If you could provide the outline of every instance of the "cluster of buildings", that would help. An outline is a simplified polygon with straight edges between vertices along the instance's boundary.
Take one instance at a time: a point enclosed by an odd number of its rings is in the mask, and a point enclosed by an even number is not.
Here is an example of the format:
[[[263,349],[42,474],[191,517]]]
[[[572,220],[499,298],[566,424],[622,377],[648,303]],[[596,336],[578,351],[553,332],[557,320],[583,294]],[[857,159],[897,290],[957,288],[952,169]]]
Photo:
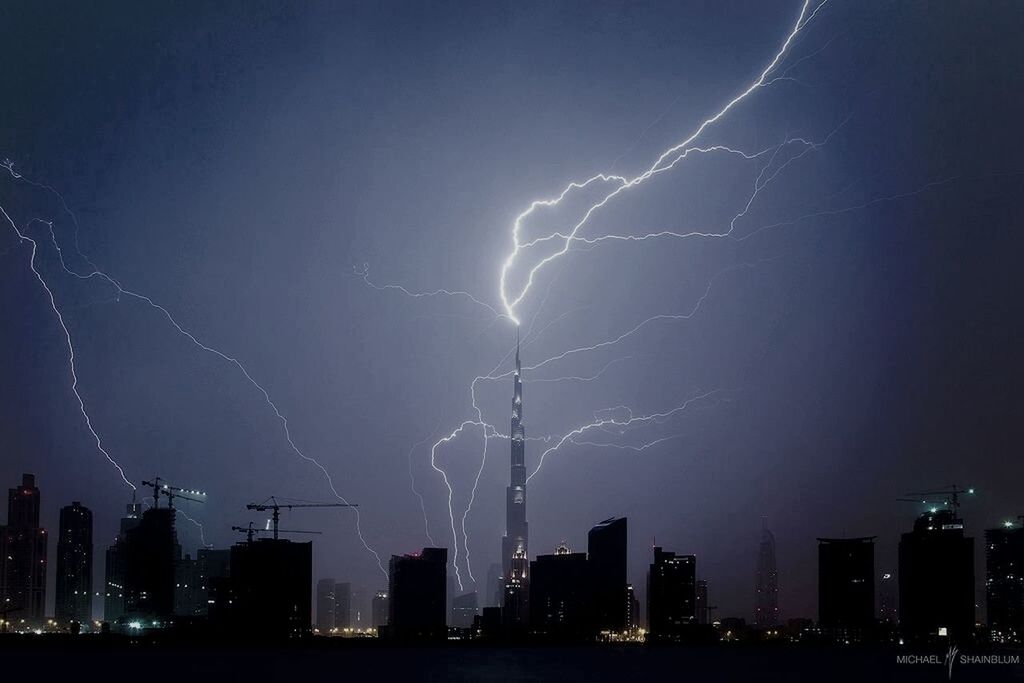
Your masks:
[[[586,552],[573,552],[566,544],[530,560],[521,363],[517,348],[512,402],[510,478],[506,493],[506,529],[501,541],[501,562],[492,566],[482,606],[476,592],[454,595],[446,548],[424,548],[420,553],[391,556],[388,588],[372,595],[369,624],[364,618],[362,601],[349,584],[325,578],[316,582],[314,622],[312,544],[277,538],[277,503],[249,508],[274,510],[274,537],[258,537],[250,526],[246,539],[228,549],[202,548],[193,555],[183,553],[175,530],[174,487],[154,487],[154,506],[128,505],[114,543],[106,549],[103,584],[93,581],[93,513],[77,501],[60,509],[54,617],[45,617],[48,538],[40,523],[40,492],[31,473],[9,491],[7,521],[0,529],[0,631],[55,630],[107,630],[129,632],[154,629],[279,638],[319,635],[378,636],[401,640],[487,639],[564,641],[631,640],[682,642],[758,638],[846,642],[946,639],[962,642],[976,638],[974,538],[966,537],[957,499],[924,512],[899,542],[898,578],[875,571],[875,538],[818,538],[818,620],[791,619],[781,624],[774,536],[764,526],[759,549],[753,624],[737,618],[714,619],[706,580],[698,579],[696,556],[654,547],[647,574],[645,619],[627,573],[627,519],[612,517],[595,525],[588,533]],[[1000,642],[1020,642],[1024,636],[1024,527],[1010,522],[985,532],[987,637]],[[103,596],[103,616],[92,614],[94,594]]]

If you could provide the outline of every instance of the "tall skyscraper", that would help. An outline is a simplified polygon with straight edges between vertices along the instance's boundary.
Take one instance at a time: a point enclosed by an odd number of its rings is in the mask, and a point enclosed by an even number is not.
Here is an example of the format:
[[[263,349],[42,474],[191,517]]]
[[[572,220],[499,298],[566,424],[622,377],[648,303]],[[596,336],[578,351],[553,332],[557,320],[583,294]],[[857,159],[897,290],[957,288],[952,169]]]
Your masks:
[[[708,584],[706,580],[698,580],[696,583],[696,619],[698,624],[705,625],[710,624],[710,613],[708,601]]]
[[[502,565],[504,580],[503,621],[509,627],[522,627],[527,621],[527,611],[529,586],[528,571],[528,526],[526,515],[525,431],[522,422],[523,412],[521,366],[517,328],[517,345],[515,361],[513,402],[510,433],[511,437],[511,463],[510,484],[507,488],[506,513],[506,533],[502,540]]]
[[[452,600],[450,624],[451,626],[464,629],[472,627],[475,619],[479,612],[479,604],[477,592],[473,591],[457,596]]]
[[[120,520],[119,534],[112,545],[107,548],[105,560],[104,620],[110,623],[115,623],[125,615],[125,578],[127,559],[126,545],[128,532],[136,527],[141,521],[141,505],[133,502],[126,506],[126,516]]]
[[[63,507],[60,512],[57,548],[55,617],[58,621],[66,623],[73,621],[88,626],[92,617],[93,572],[93,518],[90,510],[76,501],[72,505]]]
[[[345,582],[335,583],[334,592],[334,626],[339,629],[353,628],[352,611],[352,601],[353,595],[350,583]]]
[[[199,548],[194,559],[187,554],[177,562],[175,574],[175,600],[174,615],[189,617],[207,616],[209,612],[211,593],[211,583],[219,579],[227,579],[230,574],[230,551],[226,549]]]
[[[654,561],[649,570],[647,598],[648,630],[652,640],[671,640],[681,637],[689,626],[696,623],[696,557],[692,555],[678,555],[673,552],[664,551],[661,547],[654,547]]]
[[[389,607],[388,634],[403,639],[429,639],[442,640],[447,636],[446,619],[447,597],[447,548],[424,548],[420,554],[397,556],[392,556],[389,567]]]
[[[554,638],[592,638],[599,630],[595,625],[593,593],[590,583],[590,570],[586,553],[572,553],[567,546],[562,545],[551,555],[539,555],[530,564],[530,603],[529,616],[531,632]]]
[[[251,629],[258,624],[261,632],[285,638],[299,638],[309,633],[312,623],[312,544],[272,538],[238,543],[231,547],[230,585],[233,601],[227,616],[237,628]]]
[[[1024,527],[1008,522],[1001,528],[986,530],[986,587],[988,622],[993,640],[1001,642],[1021,642],[1024,638]]]
[[[335,626],[335,580],[331,578],[323,578],[318,581],[316,587],[316,625],[317,629],[321,635],[326,635],[330,633]]]
[[[40,493],[33,474],[23,474],[21,486],[9,489],[7,525],[0,528],[0,606],[13,622],[39,623],[44,617],[47,558],[47,539],[45,529],[39,528]]]
[[[181,548],[177,541],[174,509],[153,507],[143,513],[140,522],[126,533],[125,545],[124,586],[125,616],[150,626],[160,626],[174,615],[178,566],[182,558]]]
[[[766,520],[764,520],[758,554],[758,561],[756,581],[756,599],[754,621],[757,626],[766,627],[778,625],[779,618],[778,595],[778,577],[776,563],[774,534],[767,528]]]
[[[389,597],[387,591],[377,591],[372,601],[372,627],[379,629],[387,626],[389,614]]]
[[[631,631],[641,628],[639,600],[637,598],[632,584],[627,584],[626,589],[626,602],[627,606],[626,623],[626,629]]]
[[[590,570],[593,605],[593,619],[599,631],[623,632],[626,628],[626,617],[628,606],[626,593],[627,579],[627,518],[609,518],[594,526],[588,533],[588,562]]]
[[[850,641],[861,640],[874,622],[874,537],[844,539],[818,538],[819,570],[819,624],[837,640]]]
[[[917,518],[912,532],[902,534],[899,546],[899,615],[901,631],[909,638],[927,638],[944,635],[961,642],[973,636],[975,614],[974,603],[974,539],[964,535],[964,524],[951,509],[933,509]]]

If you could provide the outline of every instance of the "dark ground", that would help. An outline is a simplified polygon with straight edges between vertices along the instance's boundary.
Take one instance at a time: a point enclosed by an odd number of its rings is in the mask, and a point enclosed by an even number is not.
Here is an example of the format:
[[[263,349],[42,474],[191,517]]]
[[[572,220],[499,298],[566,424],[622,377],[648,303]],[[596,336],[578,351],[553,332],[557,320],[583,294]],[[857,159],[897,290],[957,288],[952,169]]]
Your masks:
[[[593,646],[535,647],[499,647],[475,645],[407,646],[385,645],[373,641],[317,643],[289,647],[271,646],[128,642],[104,643],[86,636],[74,641],[42,637],[32,639],[9,637],[0,639],[0,680],[131,680],[326,681],[592,681],[705,680],[718,682],[739,681],[950,681],[942,662],[946,652],[920,651],[912,654],[936,654],[939,664],[897,664],[895,649],[725,645],[697,647]],[[954,664],[952,681],[1024,681],[1024,664],[963,664]],[[1002,653],[1024,657],[1019,649]]]

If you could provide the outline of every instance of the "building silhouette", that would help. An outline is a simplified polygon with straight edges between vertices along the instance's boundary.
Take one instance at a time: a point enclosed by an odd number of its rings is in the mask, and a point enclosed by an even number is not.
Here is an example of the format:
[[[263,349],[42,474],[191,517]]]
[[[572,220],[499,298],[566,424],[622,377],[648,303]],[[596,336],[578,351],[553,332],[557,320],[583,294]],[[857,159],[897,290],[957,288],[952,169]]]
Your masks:
[[[126,532],[124,575],[124,616],[130,622],[147,628],[164,626],[175,613],[177,567],[181,559],[181,550],[176,534],[174,508],[153,508],[144,511],[138,525]]]
[[[372,616],[372,627],[378,629],[388,626],[389,608],[389,594],[385,591],[377,591],[373,597],[371,606]]]
[[[626,616],[626,630],[633,630],[641,628],[641,619],[639,602],[637,598],[632,584],[627,584],[626,588],[627,604],[628,608]]]
[[[592,596],[593,621],[598,631],[623,632],[627,627],[627,614],[630,610],[629,599],[626,592],[627,580],[627,518],[609,518],[594,526],[588,533],[588,559]]]
[[[539,555],[530,564],[530,604],[529,609],[531,633],[553,639],[574,639],[592,637],[598,632],[591,567],[586,553],[572,553],[566,545],[560,545],[552,555]]]
[[[842,539],[818,538],[818,588],[819,624],[832,638],[842,641],[858,641],[863,639],[874,624],[874,537]]]
[[[674,640],[683,637],[691,626],[696,623],[696,557],[692,555],[678,555],[656,546],[654,550],[654,560],[649,569],[647,597],[648,632],[651,640]]]
[[[388,635],[401,639],[430,639],[443,640],[447,634],[446,622],[447,590],[447,548],[424,548],[420,554],[392,556],[389,565],[389,604]]]
[[[778,594],[778,577],[775,550],[775,537],[767,527],[766,520],[763,520],[763,525],[759,547],[756,581],[756,597],[754,621],[755,625],[761,627],[777,626],[779,619]]]
[[[1008,522],[1001,528],[990,529],[985,531],[986,549],[986,590],[988,623],[993,640],[1001,642],[1020,642],[1024,637],[1024,527]]]
[[[350,583],[345,582],[335,583],[334,590],[334,626],[339,629],[347,629],[353,627],[352,613],[352,601],[353,595]]]
[[[501,607],[504,593],[504,582],[503,571],[501,562],[494,562],[489,565],[486,579],[484,599],[485,606]]]
[[[111,623],[115,623],[122,618],[125,612],[125,567],[127,563],[127,533],[141,522],[141,505],[134,502],[126,505],[126,515],[120,519],[119,532],[113,544],[106,549],[105,560],[104,620]]]
[[[175,600],[174,615],[184,617],[202,617],[208,615],[211,602],[211,583],[230,577],[230,551],[225,549],[202,548],[197,551],[194,559],[187,554],[177,562],[175,574]]]
[[[321,634],[328,634],[335,626],[335,580],[331,578],[323,578],[318,581],[316,587],[316,627]]]
[[[134,502],[126,506],[126,515],[120,521],[119,532],[113,544],[107,548],[105,558],[104,620],[110,623],[117,623],[125,615],[125,578],[127,559],[127,533],[141,522],[141,505]]]
[[[974,625],[974,583],[973,538],[964,536],[964,523],[950,510],[933,508],[916,519],[913,531],[902,534],[899,546],[899,615],[901,631],[908,637],[917,639],[941,636],[948,636],[957,642],[972,638]]]
[[[503,584],[502,617],[507,628],[514,630],[521,629],[528,621],[529,570],[528,549],[528,524],[526,516],[525,430],[522,423],[523,415],[522,383],[518,333],[517,328],[517,346],[515,360],[513,401],[510,434],[511,438],[510,483],[506,491],[506,532],[502,540],[502,558]]]
[[[708,584],[706,580],[697,580],[695,594],[696,616],[697,624],[706,625],[710,623],[710,613],[708,599]]]
[[[892,572],[881,572],[879,578],[877,591],[878,599],[878,607],[877,614],[879,622],[892,626],[898,622],[898,601],[896,580]]]
[[[311,629],[312,545],[283,539],[263,538],[234,544],[231,549],[230,574],[231,607],[228,616],[233,626],[277,638],[295,638],[307,635]]]
[[[64,623],[74,622],[88,626],[92,619],[93,569],[93,516],[90,510],[76,501],[60,510],[56,565],[55,618]]]
[[[449,623],[451,626],[464,629],[472,627],[475,619],[479,612],[479,602],[477,592],[473,591],[462,594],[453,598],[451,608],[451,617]]]
[[[21,486],[9,489],[7,525],[0,527],[0,608],[11,621],[33,624],[41,622],[44,618],[47,562],[47,531],[39,526],[40,496],[33,474],[23,474]]]

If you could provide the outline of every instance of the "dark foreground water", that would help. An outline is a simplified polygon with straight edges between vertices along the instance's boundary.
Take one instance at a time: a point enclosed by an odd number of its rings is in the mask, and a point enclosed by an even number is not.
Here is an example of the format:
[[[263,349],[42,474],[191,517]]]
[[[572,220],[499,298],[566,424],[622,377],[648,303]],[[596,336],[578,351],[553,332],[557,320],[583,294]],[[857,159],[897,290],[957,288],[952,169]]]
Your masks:
[[[788,681],[1003,681],[1024,680],[1024,664],[964,662],[958,652],[951,675],[944,661],[946,652],[785,646],[727,645],[695,647],[597,646],[537,647],[500,647],[455,644],[446,646],[392,646],[371,642],[351,642],[289,647],[242,645],[226,646],[137,642],[100,645],[83,638],[70,642],[0,639],[0,681],[152,681],[156,680],[245,682],[250,681],[320,682],[461,681],[711,681],[715,683]],[[934,656],[939,662],[898,663],[899,654]],[[999,656],[1024,662],[1024,652],[1003,650]]]

